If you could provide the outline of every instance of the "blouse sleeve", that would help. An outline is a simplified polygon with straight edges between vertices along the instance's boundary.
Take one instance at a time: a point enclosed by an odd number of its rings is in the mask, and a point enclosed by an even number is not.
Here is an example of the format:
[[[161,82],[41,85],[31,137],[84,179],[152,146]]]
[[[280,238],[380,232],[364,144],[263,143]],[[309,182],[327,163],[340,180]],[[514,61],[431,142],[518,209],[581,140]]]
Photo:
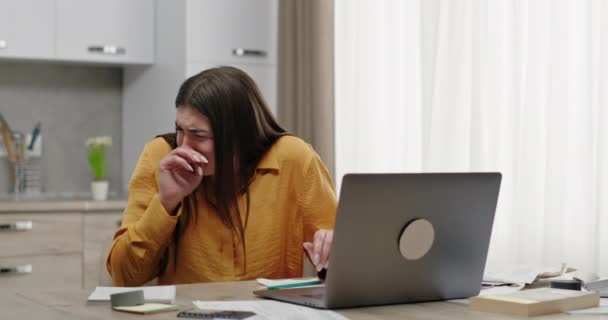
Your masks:
[[[139,159],[129,184],[128,195],[128,203],[123,215],[121,227],[114,235],[114,240],[107,259],[107,268],[112,277],[114,285],[121,286],[138,286],[158,276],[161,260],[168,246],[172,241],[172,236],[180,214],[181,208],[174,217],[168,214],[158,199],[158,186],[156,176],[159,160],[154,159],[153,154],[157,153],[154,147],[155,141],[146,145]]]
[[[307,165],[305,171],[301,195],[299,198],[299,208],[303,220],[304,234],[304,241],[308,242],[312,241],[315,232],[319,229],[333,229],[335,222],[337,203],[336,195],[332,180],[327,168],[322,162],[318,155],[314,153]]]

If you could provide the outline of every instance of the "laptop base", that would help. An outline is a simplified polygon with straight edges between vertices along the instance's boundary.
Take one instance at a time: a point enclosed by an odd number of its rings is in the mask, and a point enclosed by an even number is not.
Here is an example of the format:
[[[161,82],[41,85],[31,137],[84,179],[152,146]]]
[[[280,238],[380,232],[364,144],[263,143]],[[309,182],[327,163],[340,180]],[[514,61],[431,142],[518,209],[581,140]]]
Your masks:
[[[317,286],[315,287],[287,289],[273,290],[262,290],[254,291],[253,293],[259,296],[275,300],[297,304],[320,309],[328,309],[325,300],[325,286]]]

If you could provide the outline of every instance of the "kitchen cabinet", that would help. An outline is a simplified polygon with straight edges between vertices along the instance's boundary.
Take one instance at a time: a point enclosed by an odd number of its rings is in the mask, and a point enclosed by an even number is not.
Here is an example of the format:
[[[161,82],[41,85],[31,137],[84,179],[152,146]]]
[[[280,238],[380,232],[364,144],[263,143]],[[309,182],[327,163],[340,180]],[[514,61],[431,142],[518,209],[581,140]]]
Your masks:
[[[56,0],[0,0],[0,58],[15,58],[42,59],[53,57],[54,53],[54,33],[55,17],[54,12]]]
[[[81,234],[82,216],[78,213],[57,213],[53,214],[0,214],[0,267],[6,271],[0,279],[0,286],[23,287],[46,287],[58,285],[68,288],[81,288],[81,253],[82,249]]]
[[[9,257],[0,259],[3,269],[6,266],[31,266],[31,272],[27,273],[4,274],[0,279],[0,287],[17,289],[22,288],[49,289],[81,289],[81,280],[82,276],[81,257],[80,253],[70,253],[72,254],[52,255],[40,255],[21,257]]]
[[[187,59],[191,62],[199,62],[231,64],[276,64],[277,58],[277,22],[278,2],[274,0],[189,0],[188,4],[186,29],[187,33]]]
[[[250,75],[257,83],[272,110],[276,113],[277,46],[278,38],[277,26],[278,22],[278,0],[188,0],[186,14],[186,77],[192,76],[201,71],[220,65],[229,65],[241,69]]]
[[[57,40],[56,44],[58,57],[63,60],[120,63],[153,63],[154,1],[146,0],[102,0],[57,0]]]
[[[123,160],[123,188],[127,188],[128,182],[144,144],[159,134],[174,131],[175,108],[174,101],[178,88],[186,78],[209,68],[224,65],[237,67],[248,73],[259,86],[272,112],[276,115],[277,87],[277,48],[278,0],[158,0],[156,9],[155,64],[147,68],[129,67],[124,69],[123,85],[126,89],[123,94],[123,144],[122,148]]]
[[[43,213],[21,214],[15,213],[13,214],[0,214],[0,221],[0,257],[17,256],[31,256],[45,254],[58,255],[72,253],[78,253],[82,250],[81,237],[82,216],[77,213],[57,213],[49,214]]]
[[[0,277],[0,287],[45,289],[54,288],[77,289],[94,287],[98,284],[102,260],[109,248],[102,248],[102,243],[108,243],[119,226],[123,208],[127,205],[125,201],[114,201],[112,202],[80,202],[0,203],[0,268],[4,269]]]
[[[127,1],[113,0],[0,0],[0,58],[91,63],[120,64],[151,64],[154,60],[154,23],[155,1],[147,0],[131,0]]]

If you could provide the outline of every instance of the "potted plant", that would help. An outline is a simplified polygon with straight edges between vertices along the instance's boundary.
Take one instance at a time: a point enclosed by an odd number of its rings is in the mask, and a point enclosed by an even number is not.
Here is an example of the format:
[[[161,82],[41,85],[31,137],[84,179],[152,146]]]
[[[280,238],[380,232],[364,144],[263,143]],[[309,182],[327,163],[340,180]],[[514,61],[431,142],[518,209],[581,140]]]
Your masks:
[[[109,183],[106,174],[106,149],[112,144],[112,140],[110,136],[98,136],[87,139],[86,144],[89,163],[93,172],[94,180],[91,184],[92,195],[94,200],[106,200],[108,195]]]

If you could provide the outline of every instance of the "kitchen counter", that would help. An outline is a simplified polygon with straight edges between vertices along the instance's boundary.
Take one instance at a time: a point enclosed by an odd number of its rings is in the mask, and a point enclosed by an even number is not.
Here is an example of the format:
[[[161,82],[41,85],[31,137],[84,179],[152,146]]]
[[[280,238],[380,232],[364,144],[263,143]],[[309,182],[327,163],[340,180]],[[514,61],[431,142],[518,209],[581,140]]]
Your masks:
[[[19,200],[8,200],[6,199],[0,200],[0,213],[30,213],[53,212],[72,212],[70,211],[86,213],[90,212],[111,211],[115,212],[124,210],[127,204],[126,199],[110,199],[106,201],[94,201],[90,199],[65,199]]]

